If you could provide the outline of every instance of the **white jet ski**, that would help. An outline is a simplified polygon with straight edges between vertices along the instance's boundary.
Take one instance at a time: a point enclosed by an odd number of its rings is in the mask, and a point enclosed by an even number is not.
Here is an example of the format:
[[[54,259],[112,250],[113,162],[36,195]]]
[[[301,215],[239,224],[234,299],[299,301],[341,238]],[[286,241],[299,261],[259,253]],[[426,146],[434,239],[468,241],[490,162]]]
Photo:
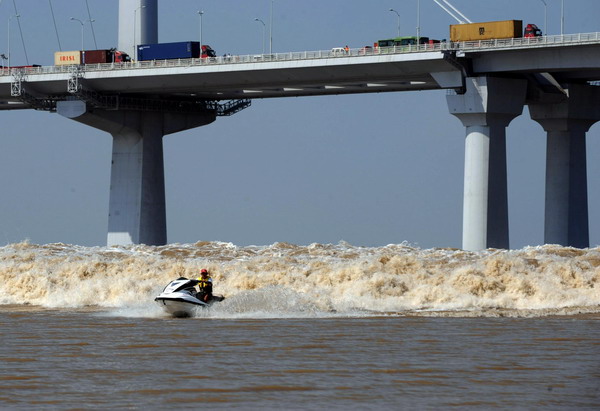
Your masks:
[[[208,307],[214,302],[223,301],[224,297],[214,295],[212,300],[206,303],[196,297],[196,291],[194,287],[199,282],[196,280],[192,280],[184,277],[180,277],[167,285],[162,292],[154,299],[163,309],[167,313],[177,317],[188,317],[192,316],[197,308]]]

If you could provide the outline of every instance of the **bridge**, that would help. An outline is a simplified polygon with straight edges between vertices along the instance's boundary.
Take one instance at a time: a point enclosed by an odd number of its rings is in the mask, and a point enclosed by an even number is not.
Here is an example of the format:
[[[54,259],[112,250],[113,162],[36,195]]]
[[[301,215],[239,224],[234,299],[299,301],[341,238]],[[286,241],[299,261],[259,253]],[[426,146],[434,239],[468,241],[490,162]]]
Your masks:
[[[0,109],[36,108],[22,99],[11,98],[9,86],[17,75],[17,81],[27,81],[31,90],[45,96],[52,96],[56,102],[68,97],[66,83],[75,79],[84,79],[87,88],[104,94],[135,95],[159,95],[163,98],[198,100],[202,99],[215,100],[282,97],[397,91],[426,90],[463,87],[462,78],[466,74],[467,64],[472,64],[472,75],[496,73],[506,75],[554,72],[557,80],[563,83],[578,81],[594,81],[600,77],[596,59],[590,58],[600,41],[600,33],[577,34],[455,43],[446,42],[431,44],[400,46],[378,49],[351,49],[342,54],[329,50],[234,56],[223,56],[210,58],[140,61],[72,66],[29,67],[10,71],[6,68],[0,70]],[[560,53],[560,63],[555,60],[555,52]]]
[[[600,33],[455,43],[443,43],[380,49],[354,49],[344,53],[321,51],[219,57],[208,59],[145,61],[78,66],[58,66],[5,69],[0,72],[0,109],[34,109],[52,112],[110,133],[113,137],[108,237],[108,245],[140,243],[158,245],[167,243],[162,136],[208,124],[220,116],[228,116],[248,107],[252,99],[266,98],[446,89],[449,111],[463,122],[466,129],[463,225],[463,249],[474,250],[492,247],[509,249],[505,129],[527,104],[533,120],[539,122],[547,132],[545,242],[582,247],[589,246],[585,133],[600,118],[599,89],[594,82],[600,81]],[[141,0],[120,0],[119,49],[132,53],[133,36],[140,44],[157,42],[156,0],[145,2],[136,28],[130,17]]]

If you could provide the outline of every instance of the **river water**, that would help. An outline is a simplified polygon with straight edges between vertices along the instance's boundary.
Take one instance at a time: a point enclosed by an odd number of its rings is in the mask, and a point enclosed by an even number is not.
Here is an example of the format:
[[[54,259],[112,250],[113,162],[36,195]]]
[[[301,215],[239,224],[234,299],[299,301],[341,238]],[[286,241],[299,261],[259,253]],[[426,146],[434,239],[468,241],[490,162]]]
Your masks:
[[[355,247],[348,244],[298,246],[282,243],[258,247],[242,247],[216,242],[154,247],[87,248],[61,244],[39,245],[23,243],[0,247],[0,409],[151,409],[208,407],[223,409],[490,409],[599,409],[600,389],[600,251],[547,246],[510,251],[491,250],[475,253],[445,249],[420,250],[403,244],[372,248]],[[212,271],[217,293],[226,295],[226,300],[185,320],[167,317],[152,300],[170,280],[181,275],[194,278],[204,266]]]

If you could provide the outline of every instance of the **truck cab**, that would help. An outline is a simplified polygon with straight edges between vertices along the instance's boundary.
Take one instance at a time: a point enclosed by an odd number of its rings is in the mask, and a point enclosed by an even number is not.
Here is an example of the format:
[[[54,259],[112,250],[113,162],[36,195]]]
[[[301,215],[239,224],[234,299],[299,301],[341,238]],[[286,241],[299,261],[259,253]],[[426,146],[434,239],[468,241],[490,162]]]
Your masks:
[[[208,45],[202,45],[201,48],[201,58],[215,58],[216,56],[216,54],[214,50]]]
[[[131,60],[130,56],[126,53],[121,51],[114,51],[113,53],[114,62],[130,62]]]
[[[538,37],[542,36],[542,31],[534,24],[527,24],[524,31],[524,36],[525,38],[532,37]]]

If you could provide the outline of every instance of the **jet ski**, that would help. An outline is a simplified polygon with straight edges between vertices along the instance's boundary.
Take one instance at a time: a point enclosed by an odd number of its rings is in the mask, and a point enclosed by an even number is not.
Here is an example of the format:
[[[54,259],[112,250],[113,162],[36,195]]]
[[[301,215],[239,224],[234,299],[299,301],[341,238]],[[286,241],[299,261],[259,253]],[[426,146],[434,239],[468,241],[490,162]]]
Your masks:
[[[204,308],[210,306],[213,302],[222,301],[225,297],[213,295],[213,298],[207,303],[201,300],[196,297],[196,291],[194,287],[199,281],[190,279],[183,277],[170,282],[154,300],[158,303],[165,312],[176,317],[188,317],[192,316],[197,308]]]

